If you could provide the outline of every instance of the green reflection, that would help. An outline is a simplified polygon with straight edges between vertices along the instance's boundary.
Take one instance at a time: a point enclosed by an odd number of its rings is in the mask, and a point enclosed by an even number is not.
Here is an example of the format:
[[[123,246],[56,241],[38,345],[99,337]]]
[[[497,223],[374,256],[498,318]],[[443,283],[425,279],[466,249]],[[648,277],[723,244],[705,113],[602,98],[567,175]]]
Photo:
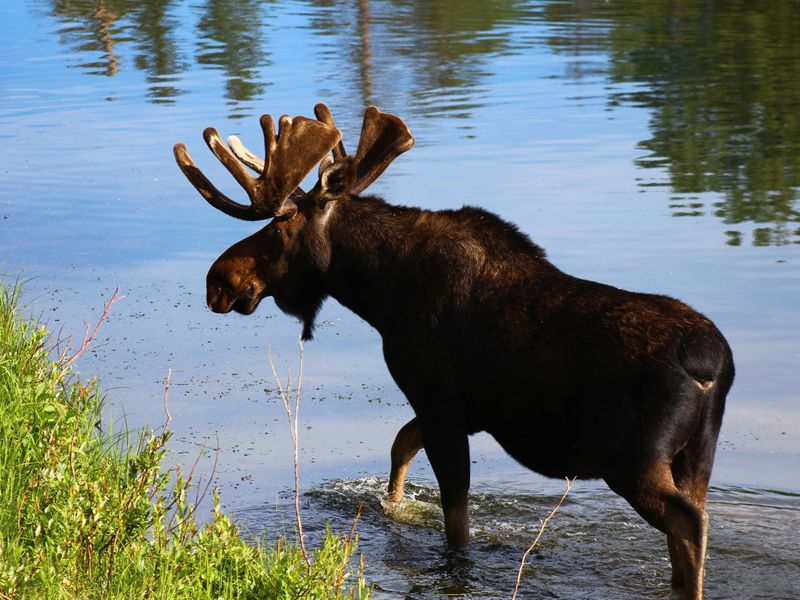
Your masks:
[[[508,33],[529,19],[526,2],[518,0],[487,1],[475,0],[455,1],[399,0],[309,0],[309,31],[322,46],[318,58],[324,69],[338,85],[328,95],[343,96],[342,106],[353,105],[356,98],[360,101],[358,107],[374,104],[426,117],[461,118],[466,128],[475,109],[486,104],[489,93],[483,86],[489,75],[491,58],[514,50],[514,37]]]
[[[530,17],[522,0],[466,0],[462,1],[392,0],[310,0],[286,5],[281,9],[304,15],[309,26],[287,31],[280,19],[272,18],[279,4],[268,0],[208,0],[190,5],[174,0],[52,0],[52,14],[64,24],[59,33],[62,41],[82,57],[91,56],[91,60],[77,65],[90,74],[111,76],[130,66],[148,74],[148,97],[155,101],[168,101],[181,93],[176,76],[193,68],[191,62],[182,58],[176,36],[192,31],[189,53],[201,68],[219,69],[225,77],[225,96],[232,104],[235,117],[251,114],[249,106],[264,95],[271,64],[270,37],[291,36],[313,36],[317,43],[315,60],[324,66],[325,78],[337,83],[333,93],[346,92],[351,105],[354,94],[364,106],[372,103],[391,104],[390,98],[399,97],[424,116],[470,117],[472,109],[484,105],[486,92],[479,87],[488,74],[488,58],[512,50],[512,42],[506,31]],[[136,47],[132,65],[127,62],[128,43]]]
[[[566,60],[566,79],[609,78],[617,90],[609,92],[608,106],[632,105],[649,109],[651,137],[638,144],[644,154],[635,162],[641,169],[667,173],[672,214],[678,218],[713,214],[727,224],[727,244],[771,245],[800,242],[800,4],[797,0],[644,2],[640,0],[527,2],[523,0],[310,0],[284,4],[263,0],[200,0],[192,5],[176,0],[51,0],[52,14],[61,21],[60,39],[82,57],[93,57],[80,65],[87,73],[111,76],[129,67],[146,73],[150,102],[173,102],[182,92],[182,74],[198,68],[220,71],[233,118],[252,115],[270,83],[272,51],[291,36],[305,36],[307,51],[299,65],[315,64],[315,82],[330,103],[353,107],[353,121],[364,105],[374,104],[412,116],[458,118],[460,127],[469,128],[476,109],[499,102],[489,85],[495,57],[525,52],[535,61],[542,43]],[[291,29],[275,14],[297,17]],[[529,110],[524,102],[515,110]]]
[[[77,65],[89,74],[109,76],[116,75],[125,61],[124,52],[132,54],[133,66],[147,75],[148,97],[155,102],[168,102],[181,93],[180,89],[173,85],[173,76],[188,66],[179,57],[174,33],[180,23],[168,13],[176,2],[168,0],[58,0],[52,3],[52,14],[62,25],[59,34],[62,43],[73,48],[80,56],[93,55],[96,59]],[[132,44],[132,53],[127,45]]]
[[[221,69],[225,74],[225,97],[235,103],[245,103],[253,101],[263,94],[265,86],[259,79],[261,69],[270,64],[267,49],[263,39],[262,22],[268,14],[268,3],[257,0],[209,0],[198,8],[202,15],[197,26],[198,36],[196,58],[198,64],[208,67]],[[239,107],[232,116],[247,116],[251,111],[247,108]]]
[[[711,212],[729,224],[755,223],[760,225],[749,233],[754,245],[798,243],[798,197],[800,190],[800,2],[789,0],[758,2],[720,0],[716,1],[580,3],[552,4],[546,18],[571,22],[577,33],[587,20],[608,23],[605,35],[592,37],[592,44],[609,52],[611,78],[617,83],[645,83],[638,91],[612,95],[612,103],[626,102],[650,109],[651,138],[639,144],[648,154],[637,161],[639,167],[666,169],[673,192],[678,196],[712,192],[722,194],[723,200],[706,206],[689,197],[672,205],[676,216]],[[727,232],[729,245],[742,244],[742,232],[735,228]],[[553,40],[554,48],[563,52],[563,40]]]
[[[136,47],[133,61],[136,68],[147,74],[148,96],[154,102],[172,102],[174,97],[182,93],[180,89],[174,85],[175,74],[186,69],[186,65],[178,57],[177,44],[172,32],[179,26],[177,20],[169,16],[168,11],[173,3],[172,0],[151,0],[146,2],[137,2],[131,14],[133,29],[136,33],[134,43]]]
[[[526,19],[525,3],[511,0],[490,2],[478,0],[460,1],[396,0],[388,3],[375,3],[376,22],[375,29],[380,35],[381,45],[376,51],[383,54],[382,64],[386,72],[378,73],[384,81],[391,76],[391,67],[395,60],[402,61],[407,70],[405,76],[416,111],[427,116],[470,117],[472,110],[485,104],[487,91],[481,88],[485,79],[491,72],[488,67],[488,59],[512,50],[513,38],[509,34],[510,29]]]

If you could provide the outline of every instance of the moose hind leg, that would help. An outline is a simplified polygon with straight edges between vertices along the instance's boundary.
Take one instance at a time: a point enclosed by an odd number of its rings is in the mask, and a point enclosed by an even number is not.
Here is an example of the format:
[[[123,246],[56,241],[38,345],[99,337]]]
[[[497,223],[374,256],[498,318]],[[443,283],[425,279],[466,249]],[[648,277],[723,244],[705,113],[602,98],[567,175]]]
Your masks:
[[[671,582],[672,588],[683,588],[685,579],[684,575],[685,567],[683,561],[683,554],[681,550],[677,539],[670,534],[667,534],[667,541],[670,561],[672,570]]]
[[[694,507],[697,514],[692,517],[694,521],[692,529],[679,535],[668,534],[668,542],[675,547],[677,561],[672,560],[673,570],[673,586],[676,582],[675,569],[679,569],[680,585],[675,587],[682,587],[684,591],[684,597],[693,600],[701,600],[703,596],[703,587],[706,551],[707,547],[708,517],[704,510]]]
[[[702,506],[675,485],[671,468],[667,462],[656,462],[635,476],[608,480],[610,487],[625,498],[638,513],[651,525],[666,534],[673,571],[673,585],[680,584],[683,589],[683,597],[687,600],[703,600],[703,584],[708,524],[707,516]]]
[[[388,490],[388,500],[392,503],[398,503],[402,501],[406,476],[409,466],[416,455],[423,446],[421,428],[416,417],[407,422],[399,431],[391,448],[391,467]]]
[[[705,530],[708,530],[707,517],[704,509],[706,502],[711,465],[713,458],[713,445],[710,450],[701,443],[705,440],[701,439],[695,443],[691,443],[676,455],[671,466],[674,481],[676,486],[684,496],[688,497],[695,506],[703,512]],[[673,587],[684,587],[685,583],[684,573],[690,573],[686,562],[691,560],[690,555],[683,547],[680,540],[668,535],[668,541],[673,572]],[[702,552],[702,558],[706,555],[707,533],[705,534]]]

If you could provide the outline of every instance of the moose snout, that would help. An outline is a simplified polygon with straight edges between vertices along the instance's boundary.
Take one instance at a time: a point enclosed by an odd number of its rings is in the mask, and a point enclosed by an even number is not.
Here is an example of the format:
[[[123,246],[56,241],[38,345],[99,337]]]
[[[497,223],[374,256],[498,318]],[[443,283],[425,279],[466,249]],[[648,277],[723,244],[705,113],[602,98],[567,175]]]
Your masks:
[[[232,307],[232,303],[228,301],[221,287],[216,285],[209,285],[207,288],[207,306],[212,312],[219,313],[229,313]]]
[[[256,292],[254,288],[248,288],[244,291],[240,293],[231,293],[218,286],[211,285],[207,287],[207,307],[213,312],[223,314],[231,312],[232,310],[244,315],[248,315],[254,312],[260,301],[260,297]]]

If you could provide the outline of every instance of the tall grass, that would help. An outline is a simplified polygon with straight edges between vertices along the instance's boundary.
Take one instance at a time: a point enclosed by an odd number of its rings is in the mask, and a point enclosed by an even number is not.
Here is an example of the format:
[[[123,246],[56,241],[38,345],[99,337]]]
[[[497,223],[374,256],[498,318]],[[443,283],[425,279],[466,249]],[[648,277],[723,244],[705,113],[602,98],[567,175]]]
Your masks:
[[[48,351],[49,335],[45,327],[18,316],[19,288],[0,285],[0,598],[343,598],[367,598],[371,591],[363,579],[361,564],[355,564],[356,539],[326,533],[307,562],[297,544],[283,539],[271,545],[245,542],[235,522],[221,508],[217,492],[213,493],[213,511],[206,524],[196,522],[189,480],[178,470],[163,469],[170,432],[166,429],[118,432],[100,429],[101,398],[96,382],[82,382],[70,369],[66,358],[51,359]]]

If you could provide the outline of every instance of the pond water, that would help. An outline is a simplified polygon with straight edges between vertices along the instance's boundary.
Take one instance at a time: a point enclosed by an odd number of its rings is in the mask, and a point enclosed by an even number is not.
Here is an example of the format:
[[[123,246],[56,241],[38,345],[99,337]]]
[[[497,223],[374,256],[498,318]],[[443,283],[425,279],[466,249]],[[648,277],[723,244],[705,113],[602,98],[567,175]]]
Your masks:
[[[259,226],[235,221],[208,207],[183,178],[172,159],[172,144],[185,141],[205,172],[233,196],[238,188],[204,148],[200,133],[209,124],[258,148],[259,114],[310,114],[316,101],[328,102],[350,148],[354,146],[364,107],[372,103],[407,120],[417,141],[371,189],[394,202],[434,209],[479,204],[515,222],[566,272],[626,288],[678,296],[714,319],[733,347],[738,373],[729,401],[711,484],[708,598],[800,598],[800,136],[800,2],[699,2],[368,1],[142,0],[6,0],[0,4],[0,140],[0,269],[8,280],[24,278],[27,308],[63,336],[82,337],[84,321],[97,319],[103,300],[119,286],[126,298],[115,306],[95,345],[77,364],[84,375],[99,377],[109,398],[109,416],[134,426],[163,423],[163,382],[170,367],[169,406],[173,417],[175,460],[190,465],[205,447],[198,471],[216,479],[226,506],[256,535],[290,529],[292,472],[288,428],[266,357],[270,346],[280,373],[297,373],[299,325],[268,301],[251,317],[213,315],[205,308],[204,273],[218,253]],[[563,491],[563,482],[544,479],[519,467],[486,436],[473,437],[473,544],[463,556],[445,554],[433,476],[422,453],[410,471],[412,503],[392,519],[381,508],[392,436],[413,414],[385,370],[377,333],[331,300],[322,311],[316,341],[306,344],[301,419],[301,479],[306,526],[313,537],[329,522],[337,529],[348,529],[362,500],[365,513],[357,525],[369,575],[385,598],[510,597],[522,553]],[[522,581],[525,598],[670,598],[668,559],[662,538],[601,484],[578,481],[547,532]]]

